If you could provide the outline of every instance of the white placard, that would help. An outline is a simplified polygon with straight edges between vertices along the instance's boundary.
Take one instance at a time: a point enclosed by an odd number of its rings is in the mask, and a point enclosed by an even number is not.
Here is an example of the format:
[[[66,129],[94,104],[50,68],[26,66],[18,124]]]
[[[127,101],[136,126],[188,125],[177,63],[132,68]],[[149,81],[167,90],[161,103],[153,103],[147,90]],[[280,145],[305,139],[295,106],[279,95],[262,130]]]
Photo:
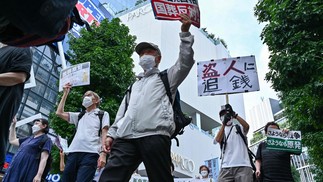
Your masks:
[[[19,121],[17,121],[16,126],[17,127],[21,126],[30,122],[31,122],[36,119],[42,118],[41,114],[39,113],[37,114],[32,116]]]
[[[243,57],[229,58],[224,59],[212,60],[199,62],[197,63],[198,81],[198,95],[200,96],[217,95],[235,93],[241,93],[255,91],[259,91],[259,84],[256,65],[255,58],[254,56],[247,56]]]
[[[63,90],[63,86],[68,83],[72,84],[73,88],[75,86],[89,85],[90,83],[90,62],[84,62],[86,63],[82,63],[75,65],[74,65],[62,70],[60,74],[59,88],[59,92]]]

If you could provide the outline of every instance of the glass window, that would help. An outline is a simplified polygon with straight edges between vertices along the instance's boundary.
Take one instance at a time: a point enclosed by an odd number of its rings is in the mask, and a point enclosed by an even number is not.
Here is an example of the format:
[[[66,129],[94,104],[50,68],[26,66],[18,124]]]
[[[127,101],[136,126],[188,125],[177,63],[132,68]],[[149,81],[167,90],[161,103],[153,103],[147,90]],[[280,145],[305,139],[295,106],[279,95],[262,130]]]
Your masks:
[[[25,106],[22,114],[21,118],[26,118],[36,114],[37,113],[36,110],[31,108],[27,106]],[[28,100],[27,102],[29,102]]]
[[[50,87],[54,90],[58,91],[58,78],[52,75],[49,80],[48,85]]]
[[[38,108],[38,104],[39,106],[42,98],[33,93],[30,93],[27,99],[26,105],[32,108],[36,108],[34,109]]]
[[[36,93],[40,95],[44,95],[45,94],[46,86],[42,83],[38,81],[37,82],[36,87],[33,87],[31,90]]]
[[[35,75],[36,80],[39,80],[43,82],[43,83],[47,83],[50,75],[49,72],[48,72],[40,67],[39,68],[36,73],[36,77]]]
[[[49,116],[50,112],[53,110],[53,104],[50,103],[46,101],[43,101],[40,109],[40,112],[45,115]]]
[[[44,97],[48,100],[54,104],[56,103],[57,93],[57,92],[53,90],[48,88],[46,92],[45,93]]]
[[[51,71],[52,67],[52,62],[45,54],[41,60],[40,65],[46,70]]]
[[[38,63],[40,62],[42,55],[42,54],[39,50],[35,49],[31,49],[33,50],[33,62]]]

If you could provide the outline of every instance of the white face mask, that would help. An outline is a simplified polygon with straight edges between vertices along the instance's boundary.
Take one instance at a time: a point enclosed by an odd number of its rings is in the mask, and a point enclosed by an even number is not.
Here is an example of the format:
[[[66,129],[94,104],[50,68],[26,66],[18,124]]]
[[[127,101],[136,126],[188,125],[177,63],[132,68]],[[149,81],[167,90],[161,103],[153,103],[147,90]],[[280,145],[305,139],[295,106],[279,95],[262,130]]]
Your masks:
[[[85,96],[83,100],[82,105],[86,108],[90,107],[93,103],[92,98],[91,96]]]
[[[149,55],[144,55],[140,57],[139,65],[144,69],[142,70],[148,71],[154,67],[156,65],[155,60],[155,56]]]
[[[232,125],[233,121],[232,123],[232,119],[228,121],[226,125],[228,126]]]
[[[201,174],[203,177],[207,177],[208,173],[207,171],[203,170],[202,172],[201,170]]]
[[[32,128],[32,133],[35,134],[39,131],[41,130],[40,126],[37,125],[33,125]]]

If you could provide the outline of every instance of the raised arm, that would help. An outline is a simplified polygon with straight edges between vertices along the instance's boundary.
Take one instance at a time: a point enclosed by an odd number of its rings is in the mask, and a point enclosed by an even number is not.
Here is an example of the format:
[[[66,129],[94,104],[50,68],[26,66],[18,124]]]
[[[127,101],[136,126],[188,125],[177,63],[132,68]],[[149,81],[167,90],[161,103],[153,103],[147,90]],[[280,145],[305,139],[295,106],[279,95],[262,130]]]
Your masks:
[[[16,130],[15,130],[17,119],[16,121],[16,116],[15,116],[10,127],[9,136],[9,143],[15,146],[19,146],[19,139],[17,139],[16,134]]]
[[[245,134],[247,134],[249,130],[249,125],[244,119],[239,116],[234,117],[237,119],[237,120],[242,126]]]
[[[215,141],[219,143],[221,143],[222,140],[224,135],[224,126],[225,128],[224,124],[223,124],[220,129],[219,132],[218,131],[216,138],[215,136]]]
[[[70,91],[72,85],[68,83],[63,87],[63,95],[57,108],[56,113],[57,116],[67,121],[69,121],[69,113],[64,111],[65,103],[68,95]]]

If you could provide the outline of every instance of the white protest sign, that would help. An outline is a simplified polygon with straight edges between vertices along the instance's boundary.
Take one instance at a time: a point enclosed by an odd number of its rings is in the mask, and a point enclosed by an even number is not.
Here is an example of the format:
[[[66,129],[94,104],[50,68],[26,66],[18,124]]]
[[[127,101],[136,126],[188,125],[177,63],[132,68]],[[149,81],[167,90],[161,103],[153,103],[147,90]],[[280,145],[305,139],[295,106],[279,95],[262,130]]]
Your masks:
[[[277,129],[272,128],[268,128],[267,137],[267,147],[268,149],[279,150],[287,151],[300,154],[302,150],[301,136],[301,132],[299,131],[290,131],[287,133]]]
[[[218,95],[230,93],[241,93],[255,91],[259,91],[259,84],[256,65],[255,58],[254,56],[247,56],[243,57],[229,58],[224,59],[212,60],[199,62],[197,63],[198,83],[198,96]]]
[[[30,122],[31,122],[36,119],[42,118],[42,117],[40,113],[32,116],[19,121],[17,121],[16,126],[17,127],[21,126]]]
[[[36,86],[35,75],[34,74],[33,67],[31,67],[30,74],[30,78],[25,82],[24,89],[31,88],[31,87],[35,87]]]
[[[84,62],[86,63],[82,63],[75,65],[74,65],[62,70],[60,74],[59,88],[59,92],[63,90],[63,86],[68,83],[72,84],[72,86],[76,86],[89,85],[90,83],[90,62]]]

